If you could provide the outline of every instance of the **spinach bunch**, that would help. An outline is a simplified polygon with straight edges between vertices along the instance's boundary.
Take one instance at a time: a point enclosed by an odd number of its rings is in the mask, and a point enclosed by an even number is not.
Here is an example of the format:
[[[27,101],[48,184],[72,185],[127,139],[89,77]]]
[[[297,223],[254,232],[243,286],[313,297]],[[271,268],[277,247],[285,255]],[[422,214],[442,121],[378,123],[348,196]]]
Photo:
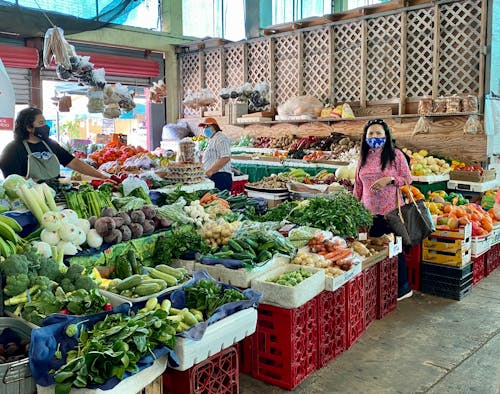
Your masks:
[[[168,313],[160,308],[152,311],[139,313],[133,317],[120,314],[109,315],[102,321],[98,322],[88,330],[81,326],[77,349],[68,352],[66,356],[66,363],[55,372],[55,394],[69,394],[72,387],[83,388],[92,385],[99,385],[114,377],[122,380],[125,373],[136,373],[138,369],[137,363],[144,356],[161,346],[174,347],[177,322],[167,319]]]
[[[185,225],[165,233],[164,235],[157,240],[155,247],[154,260],[164,263],[169,263],[173,260],[178,258],[183,254],[189,252],[198,252],[205,254],[210,252],[211,248],[198,233],[194,226],[190,225]]]
[[[247,298],[240,292],[234,289],[224,289],[223,287],[212,281],[204,278],[192,286],[185,288],[186,307],[196,309],[203,313],[205,320],[213,314],[216,309],[225,304],[236,301],[246,300]]]

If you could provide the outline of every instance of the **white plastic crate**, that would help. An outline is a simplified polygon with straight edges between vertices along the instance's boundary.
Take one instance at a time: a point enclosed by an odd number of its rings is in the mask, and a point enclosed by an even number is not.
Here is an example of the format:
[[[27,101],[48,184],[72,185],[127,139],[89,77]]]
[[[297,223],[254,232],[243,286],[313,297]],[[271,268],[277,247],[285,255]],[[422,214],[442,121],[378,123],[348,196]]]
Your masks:
[[[473,258],[475,258],[483,254],[489,250],[491,246],[491,242],[493,238],[493,233],[484,236],[472,237],[472,241],[471,252]]]
[[[496,189],[500,184],[500,182],[496,180],[491,181],[482,183],[453,180],[449,180],[447,184],[448,189],[481,193],[485,192],[491,189]]]
[[[158,359],[149,367],[123,380],[110,390],[92,389],[82,389],[72,388],[70,394],[130,394],[137,393],[154,381],[157,378],[166,370],[167,364],[167,356]],[[37,389],[37,394],[55,394],[55,385],[44,387],[45,386],[36,385]]]
[[[321,269],[297,265],[289,264],[269,271],[260,276],[259,278],[252,280],[251,285],[252,289],[259,291],[263,294],[262,303],[274,305],[287,309],[293,309],[301,306],[313,298],[325,289],[325,271]],[[301,268],[314,273],[311,277],[305,279],[300,283],[295,286],[286,286],[266,281],[269,279],[273,279],[284,273],[292,271],[298,270]]]
[[[184,371],[240,341],[256,331],[257,317],[257,310],[254,308],[249,308],[237,312],[207,327],[207,328],[201,340],[197,341],[187,338],[177,337],[174,350],[179,362],[179,366],[173,369]]]
[[[412,176],[412,180],[415,182],[428,183],[430,184],[444,181],[448,181],[450,178],[449,174],[440,174],[438,175],[417,176]]]
[[[220,281],[220,265],[210,265],[202,264],[196,261],[195,266],[195,271],[201,270],[205,270],[212,278],[218,281]]]
[[[499,243],[500,243],[500,223],[496,223],[498,224],[494,225],[492,238],[491,242],[491,246],[493,246]]]
[[[249,272],[246,268],[234,269],[230,269],[223,266],[219,265],[219,280],[224,283],[241,288],[250,288],[252,280],[260,277],[267,272],[273,270],[281,265],[285,265],[290,263],[290,257],[278,255],[275,256],[265,264],[259,267],[256,267]]]
[[[348,272],[347,270],[344,274],[334,277],[325,276],[325,290],[330,291],[334,291],[341,287],[350,280],[362,272],[362,262],[356,262]]]

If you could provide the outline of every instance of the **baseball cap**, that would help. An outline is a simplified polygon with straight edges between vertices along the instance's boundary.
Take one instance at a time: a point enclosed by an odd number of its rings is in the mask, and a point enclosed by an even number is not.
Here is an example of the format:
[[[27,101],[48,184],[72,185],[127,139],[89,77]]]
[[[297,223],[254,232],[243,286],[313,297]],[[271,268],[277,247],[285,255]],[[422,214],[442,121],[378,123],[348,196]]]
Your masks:
[[[198,123],[198,127],[201,127],[209,125],[214,125],[218,127],[220,127],[219,126],[215,118],[211,117],[208,117],[204,119],[204,121],[199,124]]]

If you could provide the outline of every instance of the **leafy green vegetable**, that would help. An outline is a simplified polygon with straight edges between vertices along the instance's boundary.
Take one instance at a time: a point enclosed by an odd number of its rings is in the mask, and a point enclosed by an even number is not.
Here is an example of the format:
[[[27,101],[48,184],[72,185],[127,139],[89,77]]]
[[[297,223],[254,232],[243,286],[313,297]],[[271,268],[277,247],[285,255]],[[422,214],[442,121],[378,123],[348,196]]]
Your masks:
[[[178,258],[183,254],[189,252],[198,252],[205,254],[211,251],[210,247],[200,235],[199,235],[194,226],[190,225],[185,225],[167,232],[157,240],[153,259],[158,262],[169,263],[173,260]]]

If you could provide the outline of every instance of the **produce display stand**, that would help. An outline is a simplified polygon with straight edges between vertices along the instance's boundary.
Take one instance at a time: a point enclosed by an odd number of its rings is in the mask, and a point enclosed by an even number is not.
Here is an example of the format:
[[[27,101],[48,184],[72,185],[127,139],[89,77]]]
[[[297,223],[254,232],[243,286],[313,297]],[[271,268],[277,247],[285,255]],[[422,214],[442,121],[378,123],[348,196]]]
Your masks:
[[[206,178],[203,182],[196,183],[188,185],[180,185],[180,189],[183,191],[190,193],[202,190],[210,190],[215,188],[214,182]],[[158,192],[167,194],[175,191],[179,186],[175,185],[167,186],[162,188],[151,190]]]
[[[457,180],[451,180],[447,182],[447,188],[463,192],[472,193],[483,193],[491,189],[497,189],[500,185],[500,180],[494,180],[487,182],[480,183],[463,181]]]

